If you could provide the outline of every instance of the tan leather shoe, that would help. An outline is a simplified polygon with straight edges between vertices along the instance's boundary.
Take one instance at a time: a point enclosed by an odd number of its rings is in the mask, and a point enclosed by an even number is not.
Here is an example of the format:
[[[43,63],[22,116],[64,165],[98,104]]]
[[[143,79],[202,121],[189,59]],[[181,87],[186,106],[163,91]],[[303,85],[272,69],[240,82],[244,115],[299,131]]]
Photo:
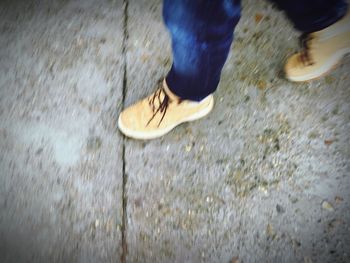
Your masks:
[[[332,25],[322,30],[308,34],[303,34],[301,37],[301,43],[303,50],[289,58],[285,66],[285,71],[287,79],[297,82],[306,81],[314,79],[323,76],[339,63],[343,56],[350,52],[350,10],[345,17]]]
[[[192,121],[199,119],[207,115],[212,109],[214,104],[214,100],[211,94],[199,102],[186,100],[182,100],[170,91],[164,79],[164,81],[156,91],[148,97],[127,108],[120,114],[118,122],[118,127],[123,134],[134,139],[152,139],[163,136],[181,123]]]

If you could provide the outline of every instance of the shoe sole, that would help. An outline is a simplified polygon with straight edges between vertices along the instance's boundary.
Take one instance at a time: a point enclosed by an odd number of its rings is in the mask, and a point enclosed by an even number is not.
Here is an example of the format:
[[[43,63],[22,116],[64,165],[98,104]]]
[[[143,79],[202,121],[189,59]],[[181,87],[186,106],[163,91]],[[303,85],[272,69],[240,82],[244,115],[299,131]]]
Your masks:
[[[168,133],[176,127],[182,123],[191,122],[202,118],[209,114],[212,110],[214,105],[214,99],[212,98],[208,106],[202,110],[170,126],[165,129],[155,131],[151,132],[140,132],[128,129],[126,126],[124,126],[121,120],[121,118],[119,115],[118,123],[118,127],[121,132],[126,136],[135,139],[142,140],[146,140],[155,139],[163,136]]]
[[[335,68],[336,68],[342,59],[346,54],[350,53],[350,48],[348,48],[337,52],[318,70],[306,75],[301,76],[293,77],[286,75],[287,79],[293,82],[304,82],[312,80],[318,79],[326,75],[330,72]]]

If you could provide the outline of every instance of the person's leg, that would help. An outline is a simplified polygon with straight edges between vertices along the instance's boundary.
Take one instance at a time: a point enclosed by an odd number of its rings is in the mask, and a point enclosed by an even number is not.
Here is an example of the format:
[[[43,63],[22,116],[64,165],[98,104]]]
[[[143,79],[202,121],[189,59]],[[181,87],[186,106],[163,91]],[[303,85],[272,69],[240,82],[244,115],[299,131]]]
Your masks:
[[[163,13],[165,23],[171,35],[173,55],[173,65],[166,79],[168,86],[175,94],[183,99],[196,100],[197,102],[215,91],[219,82],[221,71],[228,55],[233,37],[233,31],[240,18],[240,1],[228,0],[164,0]]]
[[[295,54],[289,58],[285,66],[286,77],[292,81],[308,81],[322,76],[329,72],[342,58],[345,54],[350,53],[350,14],[346,0],[310,0],[306,1],[302,0],[270,0],[277,4],[280,8],[284,10],[289,18],[293,23],[295,28],[302,32],[300,39],[301,51]]]
[[[269,0],[275,3],[280,8],[285,11],[285,12],[288,17],[292,22],[294,24],[295,28],[304,33],[308,33],[318,31],[323,29],[333,24],[342,18],[346,14],[348,5],[344,0],[278,0]]]
[[[173,65],[168,75],[155,92],[148,97],[125,109],[120,115],[118,121],[118,126],[122,133],[129,137],[137,139],[152,139],[164,135],[181,123],[195,120],[204,117],[212,110],[214,103],[212,94],[216,89],[219,82],[221,71],[228,55],[233,37],[233,31],[240,18],[240,0],[164,0],[163,12],[166,25],[171,34],[173,53]]]

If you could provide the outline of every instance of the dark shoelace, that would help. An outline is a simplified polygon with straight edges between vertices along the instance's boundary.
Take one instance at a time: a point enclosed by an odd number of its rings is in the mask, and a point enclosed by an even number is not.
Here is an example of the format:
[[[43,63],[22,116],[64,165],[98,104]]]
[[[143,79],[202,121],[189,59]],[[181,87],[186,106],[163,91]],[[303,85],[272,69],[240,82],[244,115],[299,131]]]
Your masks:
[[[148,122],[146,126],[148,126],[158,113],[160,113],[163,115],[162,116],[158,124],[158,128],[159,127],[164,118],[168,108],[169,104],[171,101],[170,97],[167,95],[162,85],[160,82],[158,90],[154,93],[153,97],[149,100],[149,104],[151,108],[152,106],[153,115],[149,121]],[[157,99],[158,104],[158,108],[156,108],[155,103]],[[161,95],[164,94],[164,97],[162,101],[161,99]]]
[[[304,33],[299,37],[299,42],[301,49],[300,56],[301,62],[305,65],[309,66],[314,64],[314,62],[312,60],[310,53],[310,41],[314,38],[310,35],[312,34]]]

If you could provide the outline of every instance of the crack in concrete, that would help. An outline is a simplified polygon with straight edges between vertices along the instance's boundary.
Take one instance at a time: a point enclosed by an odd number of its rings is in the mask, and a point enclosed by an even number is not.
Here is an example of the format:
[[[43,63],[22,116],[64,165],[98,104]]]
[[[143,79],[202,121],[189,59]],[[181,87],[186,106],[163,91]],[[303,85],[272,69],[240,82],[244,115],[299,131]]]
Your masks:
[[[125,137],[123,137],[122,142],[122,174],[123,178],[122,195],[122,224],[121,228],[122,240],[122,246],[121,263],[125,263],[127,255],[127,232],[126,234],[127,228],[127,195],[126,191],[127,179],[127,175],[125,171]],[[123,67],[123,80],[122,103],[122,108],[124,107],[127,88],[127,57],[126,52],[127,48],[128,32],[127,25],[128,27],[128,0],[123,0],[124,13],[123,18],[124,16],[123,23],[123,40],[122,45]]]

